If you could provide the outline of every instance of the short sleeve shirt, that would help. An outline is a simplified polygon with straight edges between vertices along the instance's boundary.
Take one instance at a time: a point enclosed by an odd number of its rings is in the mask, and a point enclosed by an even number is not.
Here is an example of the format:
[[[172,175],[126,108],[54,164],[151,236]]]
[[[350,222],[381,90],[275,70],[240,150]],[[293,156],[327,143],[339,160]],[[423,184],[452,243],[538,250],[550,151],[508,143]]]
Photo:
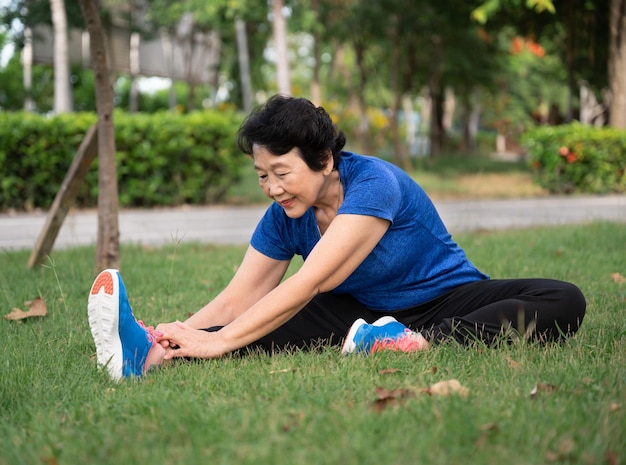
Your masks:
[[[345,197],[337,214],[368,215],[390,221],[390,227],[373,250],[352,274],[332,292],[349,294],[372,310],[391,311],[413,307],[435,298],[460,285],[488,278],[469,261],[464,252],[451,237],[432,202],[420,186],[405,172],[395,165],[378,158],[344,152],[338,167]],[[321,237],[312,207],[301,218],[289,218],[279,204],[273,203],[262,217],[251,238],[251,246],[264,255],[277,260],[289,260],[299,254],[305,261]]]

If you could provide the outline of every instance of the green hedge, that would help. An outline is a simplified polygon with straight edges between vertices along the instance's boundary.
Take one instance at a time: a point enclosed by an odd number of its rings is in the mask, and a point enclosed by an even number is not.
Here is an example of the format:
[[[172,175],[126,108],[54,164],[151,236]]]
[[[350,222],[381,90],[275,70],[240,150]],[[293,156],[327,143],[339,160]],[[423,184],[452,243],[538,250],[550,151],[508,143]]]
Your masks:
[[[232,112],[203,111],[184,115],[171,113],[141,114],[116,113],[114,117],[116,136],[116,156],[120,205],[130,207],[169,206],[185,204],[207,204],[222,200],[229,186],[238,180],[245,157],[236,147],[236,133],[242,117]],[[87,130],[96,120],[96,114],[67,114],[51,117],[26,113],[0,113],[0,209],[29,210],[35,208],[49,208]],[[80,207],[91,207],[97,205],[97,159],[87,177],[85,184],[79,193],[76,204]]]
[[[527,149],[530,163],[534,170],[537,182],[543,187],[556,194],[587,193],[601,194],[612,193],[622,193],[626,191],[626,131],[609,128],[597,128],[577,123],[573,124],[553,127],[540,127],[527,132],[523,137],[522,142]]]

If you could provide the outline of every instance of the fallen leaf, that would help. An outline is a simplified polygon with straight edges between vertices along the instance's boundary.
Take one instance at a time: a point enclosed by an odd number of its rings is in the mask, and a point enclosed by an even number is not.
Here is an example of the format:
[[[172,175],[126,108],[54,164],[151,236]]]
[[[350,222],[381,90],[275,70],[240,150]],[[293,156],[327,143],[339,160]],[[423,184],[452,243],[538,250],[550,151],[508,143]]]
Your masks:
[[[614,412],[620,409],[621,408],[621,404],[614,402],[612,402],[609,406],[609,412]]]
[[[406,399],[414,396],[413,392],[407,389],[386,389],[378,386],[375,390],[377,398],[372,404],[372,409],[376,411],[380,411],[387,407],[404,403]]]
[[[545,453],[545,457],[548,462],[555,462],[559,460],[560,458],[558,453],[552,451],[548,451]]]
[[[282,425],[282,429],[285,433],[295,428],[299,427],[305,418],[304,412],[290,412],[288,416],[288,420]]]
[[[618,465],[619,461],[617,455],[614,451],[610,450],[609,449],[606,453],[606,460],[608,465]]]
[[[576,446],[575,442],[572,438],[568,437],[562,440],[559,444],[559,452],[563,455],[567,455],[571,454],[574,450]]]
[[[269,372],[269,374],[286,373],[294,373],[296,370],[292,368],[293,369],[285,369],[273,370]]]
[[[378,399],[401,398],[412,397],[413,395],[412,391],[405,389],[400,388],[396,389],[388,389],[380,387],[376,387],[375,392]]]
[[[469,392],[469,389],[461,385],[459,381],[455,379],[450,379],[452,380],[441,381],[432,385],[424,391],[428,394],[432,395],[441,396],[448,396],[454,394],[456,394],[463,398],[466,398]]]
[[[31,301],[27,301],[23,303],[27,308],[27,312],[17,308],[13,308],[11,312],[3,316],[8,320],[20,320],[25,319],[31,317],[44,317],[47,313],[47,307],[46,303],[44,299],[38,297]]]
[[[559,442],[557,450],[550,450],[546,452],[545,456],[547,461],[552,462],[570,462],[574,451],[576,447],[576,443],[572,438],[566,437]]]
[[[520,363],[514,360],[507,356],[506,359],[509,364],[511,367],[516,369],[520,367]]]
[[[379,372],[378,372],[380,375],[391,374],[401,371],[399,369],[395,368],[390,368],[388,369],[379,370]]]
[[[616,272],[611,275],[613,282],[620,283],[626,283],[626,277],[617,272]]]
[[[549,394],[553,393],[556,389],[556,386],[548,383],[539,383],[533,387],[530,394],[530,398],[533,399],[536,397],[539,392],[543,392]]]
[[[497,433],[499,430],[499,426],[495,423],[489,423],[480,427],[481,434],[480,435],[476,442],[476,447],[481,448],[485,446],[488,440],[491,435]]]

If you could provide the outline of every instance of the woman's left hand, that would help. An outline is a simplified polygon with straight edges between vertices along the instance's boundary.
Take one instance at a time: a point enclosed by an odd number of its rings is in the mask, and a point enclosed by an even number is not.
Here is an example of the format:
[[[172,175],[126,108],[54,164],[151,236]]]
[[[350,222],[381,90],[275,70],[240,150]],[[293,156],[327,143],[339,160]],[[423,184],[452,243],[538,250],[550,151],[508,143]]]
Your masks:
[[[172,359],[178,357],[207,358],[216,358],[222,356],[227,352],[221,336],[218,332],[208,332],[201,330],[195,329],[187,324],[177,321],[173,323],[159,325],[159,331],[163,334],[157,338],[157,342],[166,348],[165,360]]]

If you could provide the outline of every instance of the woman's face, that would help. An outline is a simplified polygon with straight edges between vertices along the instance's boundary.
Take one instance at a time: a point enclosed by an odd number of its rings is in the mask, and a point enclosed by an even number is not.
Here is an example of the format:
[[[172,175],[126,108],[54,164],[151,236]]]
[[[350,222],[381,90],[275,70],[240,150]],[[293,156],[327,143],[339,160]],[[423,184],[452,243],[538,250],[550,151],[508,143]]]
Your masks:
[[[297,148],[295,148],[283,155],[274,155],[262,146],[254,145],[252,155],[256,171],[258,175],[259,183],[265,194],[282,206],[287,216],[291,218],[300,218],[311,206],[317,206],[322,200],[327,191],[326,187],[332,167],[332,162],[321,172],[311,170],[301,156]]]

